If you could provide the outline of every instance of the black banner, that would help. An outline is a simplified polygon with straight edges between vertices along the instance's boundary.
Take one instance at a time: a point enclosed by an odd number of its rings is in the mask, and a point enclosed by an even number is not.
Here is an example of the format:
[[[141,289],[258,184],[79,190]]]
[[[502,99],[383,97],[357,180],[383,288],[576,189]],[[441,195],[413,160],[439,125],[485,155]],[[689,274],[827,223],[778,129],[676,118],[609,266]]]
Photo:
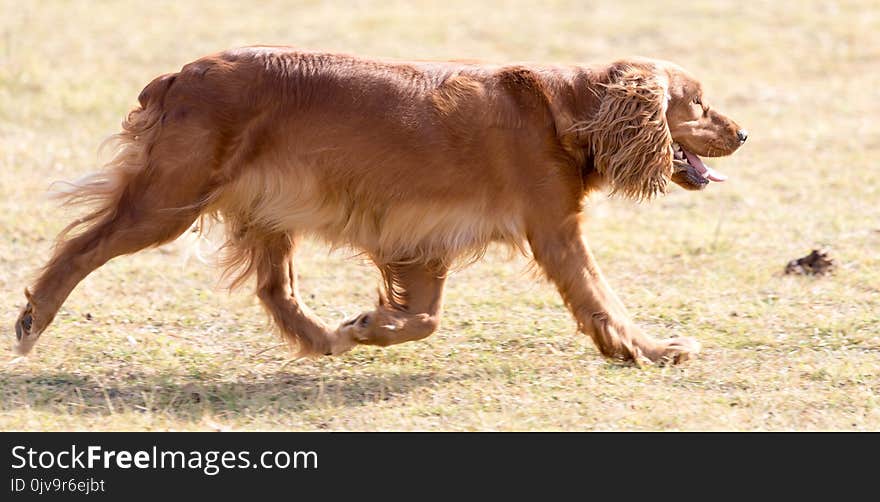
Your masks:
[[[193,496],[240,500],[262,494],[288,494],[295,499],[306,493],[325,494],[330,500],[338,490],[356,487],[361,495],[403,493],[415,486],[421,494],[454,494],[478,487],[501,493],[521,494],[536,489],[546,494],[574,488],[620,490],[659,488],[675,490],[674,485],[716,480],[737,492],[754,483],[781,484],[789,472],[801,488],[832,479],[835,470],[846,472],[848,487],[872,470],[873,459],[862,465],[856,459],[876,456],[877,436],[813,434],[606,434],[324,433],[4,433],[2,439],[4,475],[1,500],[75,500],[82,499],[137,500]]]

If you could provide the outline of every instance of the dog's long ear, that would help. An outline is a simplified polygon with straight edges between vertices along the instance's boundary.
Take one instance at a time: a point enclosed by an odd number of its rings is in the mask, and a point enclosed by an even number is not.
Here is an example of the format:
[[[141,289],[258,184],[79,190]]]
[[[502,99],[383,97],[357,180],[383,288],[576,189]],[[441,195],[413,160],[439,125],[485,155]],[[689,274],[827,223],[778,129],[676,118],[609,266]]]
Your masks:
[[[667,183],[672,173],[672,140],[666,120],[667,99],[667,85],[654,71],[640,67],[624,65],[614,69],[608,83],[598,84],[597,93],[600,97],[600,104],[594,115],[587,120],[576,125],[579,135],[591,150],[596,168],[612,188],[612,192],[638,200],[649,199],[660,193],[665,193]]]

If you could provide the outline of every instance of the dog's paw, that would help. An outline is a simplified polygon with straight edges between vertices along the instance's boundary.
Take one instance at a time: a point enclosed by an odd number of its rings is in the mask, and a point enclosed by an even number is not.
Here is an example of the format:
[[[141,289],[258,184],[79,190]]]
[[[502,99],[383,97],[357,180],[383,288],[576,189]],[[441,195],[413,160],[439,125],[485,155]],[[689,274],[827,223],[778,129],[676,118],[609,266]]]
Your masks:
[[[330,350],[324,355],[338,355],[346,352],[350,350],[356,345],[368,342],[370,331],[371,313],[368,312],[349,319],[343,322],[334,332],[330,334]]]
[[[701,349],[701,345],[696,339],[689,337],[678,337],[660,341],[656,349],[649,354],[643,354],[644,359],[654,364],[661,365],[682,363],[699,353]]]
[[[365,342],[369,338],[370,326],[373,316],[373,312],[364,312],[343,322],[336,331],[343,333],[350,337],[357,342]]]
[[[22,310],[15,324],[15,329],[16,341],[14,347],[15,353],[19,355],[24,356],[30,352],[40,334],[34,330],[34,323],[33,308],[29,302]]]

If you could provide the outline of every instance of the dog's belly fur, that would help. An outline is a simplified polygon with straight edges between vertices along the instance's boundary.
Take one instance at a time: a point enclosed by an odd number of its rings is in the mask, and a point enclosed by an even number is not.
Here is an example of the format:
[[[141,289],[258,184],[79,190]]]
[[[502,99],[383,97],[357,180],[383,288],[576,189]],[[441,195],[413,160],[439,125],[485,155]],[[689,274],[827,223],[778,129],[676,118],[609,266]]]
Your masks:
[[[466,256],[476,256],[482,253],[490,242],[501,241],[520,248],[524,233],[520,210],[507,201],[508,207],[498,205],[499,198],[475,193],[463,201],[460,193],[453,198],[435,194],[416,199],[396,197],[392,190],[375,190],[356,183],[340,185],[329,170],[322,170],[313,165],[264,163],[250,166],[220,193],[214,207],[233,232],[245,230],[315,236],[337,246],[348,246],[365,251],[379,261],[388,262],[437,260],[447,262]],[[357,190],[369,191],[373,197],[362,197]]]

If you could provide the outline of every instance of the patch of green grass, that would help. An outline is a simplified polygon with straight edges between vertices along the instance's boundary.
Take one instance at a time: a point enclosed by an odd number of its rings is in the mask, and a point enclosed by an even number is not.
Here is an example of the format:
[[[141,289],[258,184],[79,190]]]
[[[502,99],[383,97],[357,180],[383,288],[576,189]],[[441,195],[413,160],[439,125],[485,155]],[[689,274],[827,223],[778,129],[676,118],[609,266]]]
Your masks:
[[[606,275],[637,321],[656,336],[693,335],[705,345],[701,357],[680,367],[639,369],[602,360],[588,338],[580,335],[553,288],[530,274],[525,260],[494,248],[484,261],[456,273],[449,282],[443,328],[428,340],[382,349],[361,347],[342,357],[291,362],[248,288],[230,295],[217,286],[216,271],[192,258],[183,242],[112,261],[84,281],[71,296],[31,358],[11,365],[0,360],[0,430],[390,430],[880,429],[880,130],[880,45],[880,10],[872,1],[816,2],[706,2],[685,6],[677,2],[550,3],[449,1],[419,5],[401,1],[360,1],[348,7],[321,2],[262,1],[258,9],[240,10],[234,2],[117,2],[0,0],[0,299],[0,321],[9,344],[24,288],[47,258],[55,235],[74,215],[56,208],[43,197],[51,181],[75,178],[96,168],[99,141],[114,131],[145,83],[202,55],[240,44],[273,43],[401,58],[479,58],[497,61],[596,62],[636,54],[673,59],[703,80],[712,102],[750,130],[750,140],[740,153],[713,163],[732,179],[698,194],[676,190],[649,205],[597,198],[591,202],[587,234]],[[302,289],[312,308],[334,322],[372,305],[378,275],[362,263],[313,243],[300,252]],[[840,264],[834,275],[817,278],[783,276],[785,262],[821,245]]]

